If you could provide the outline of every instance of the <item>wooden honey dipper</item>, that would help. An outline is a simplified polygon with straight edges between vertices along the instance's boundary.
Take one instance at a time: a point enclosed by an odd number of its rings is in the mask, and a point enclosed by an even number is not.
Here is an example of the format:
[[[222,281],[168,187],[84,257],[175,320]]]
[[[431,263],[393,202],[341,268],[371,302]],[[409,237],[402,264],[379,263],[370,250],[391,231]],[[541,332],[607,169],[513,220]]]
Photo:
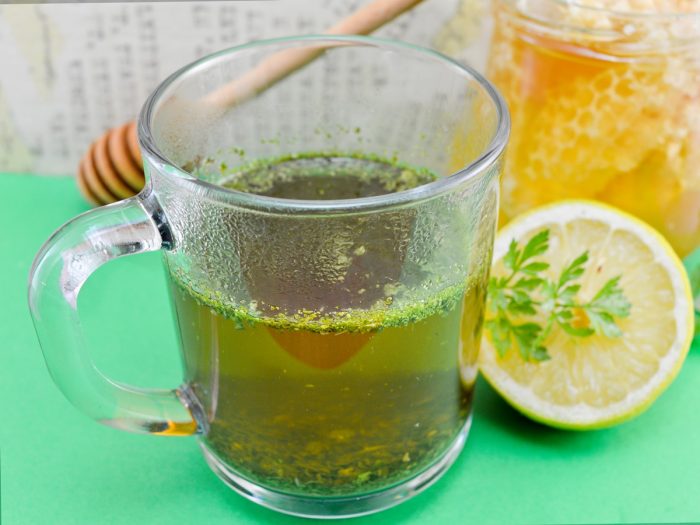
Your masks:
[[[82,195],[93,205],[102,205],[133,196],[143,188],[145,182],[142,157],[139,149],[135,121],[110,129],[92,144],[81,160],[77,175],[77,185]],[[219,88],[202,99],[206,104],[223,107],[230,107],[258,94],[322,54],[323,49],[290,49],[273,54],[248,73]],[[327,30],[324,35],[366,35],[381,27],[401,14],[418,4],[423,0],[377,0],[359,9]]]

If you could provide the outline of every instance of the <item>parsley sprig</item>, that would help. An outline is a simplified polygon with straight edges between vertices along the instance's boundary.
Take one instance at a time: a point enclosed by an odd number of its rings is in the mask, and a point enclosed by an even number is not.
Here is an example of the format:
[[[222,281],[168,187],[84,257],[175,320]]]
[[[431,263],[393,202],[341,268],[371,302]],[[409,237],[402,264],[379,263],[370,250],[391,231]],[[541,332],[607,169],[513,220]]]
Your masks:
[[[608,280],[589,302],[580,302],[576,297],[582,286],[576,282],[584,273],[589,256],[586,250],[561,271],[557,280],[550,280],[542,274],[550,264],[535,259],[549,249],[549,230],[545,229],[534,235],[522,249],[513,239],[502,262],[510,274],[503,277],[491,277],[488,287],[488,310],[491,315],[485,325],[501,358],[515,345],[524,361],[544,361],[550,358],[545,343],[555,325],[574,337],[588,337],[595,333],[610,337],[619,337],[622,333],[615,320],[629,316],[631,306],[619,285],[620,275]],[[544,325],[532,321],[516,322],[514,318],[537,315],[538,311],[544,314]]]

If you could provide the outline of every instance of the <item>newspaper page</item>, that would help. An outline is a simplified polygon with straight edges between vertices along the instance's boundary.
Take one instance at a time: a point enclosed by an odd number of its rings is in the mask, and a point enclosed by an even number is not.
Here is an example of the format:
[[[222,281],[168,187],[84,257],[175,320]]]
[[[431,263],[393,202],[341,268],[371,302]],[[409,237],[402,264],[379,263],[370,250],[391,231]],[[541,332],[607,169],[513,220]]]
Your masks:
[[[0,171],[63,175],[74,173],[79,160],[91,143],[106,130],[136,117],[143,102],[159,81],[180,67],[211,52],[257,39],[298,34],[319,33],[370,0],[283,0],[249,1],[240,0],[223,2],[135,3],[0,5],[0,12],[0,140]],[[482,0],[427,0],[374,33],[380,36],[432,47],[480,66],[484,53],[481,46],[487,10]],[[477,51],[468,51],[475,40]]]

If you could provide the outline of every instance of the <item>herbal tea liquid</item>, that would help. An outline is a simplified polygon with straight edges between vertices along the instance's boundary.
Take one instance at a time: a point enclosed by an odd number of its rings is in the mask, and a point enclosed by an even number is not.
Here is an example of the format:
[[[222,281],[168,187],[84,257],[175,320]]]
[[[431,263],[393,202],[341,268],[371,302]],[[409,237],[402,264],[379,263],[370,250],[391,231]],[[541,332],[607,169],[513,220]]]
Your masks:
[[[269,298],[287,299],[261,285],[250,285],[268,298],[248,307],[224,304],[209,290],[195,290],[173,274],[172,285],[188,382],[207,412],[209,429],[203,439],[206,448],[240,475],[270,489],[321,495],[351,495],[412,477],[438,459],[465,426],[469,417],[480,333],[485,283],[465,278],[463,285],[448,287],[422,301],[394,309],[382,294],[364,288],[362,278],[372,281],[374,272],[399,274],[378,256],[363,268],[334,301],[342,301],[347,308],[327,308],[328,297],[318,297],[319,308],[293,311],[273,305]],[[280,197],[307,198],[339,198],[379,194],[409,188],[433,179],[429,175],[374,160],[312,157],[263,164],[226,180],[225,184],[238,189]],[[287,290],[303,293],[292,284]],[[387,246],[388,254],[398,248]],[[250,277],[251,282],[265,276]]]

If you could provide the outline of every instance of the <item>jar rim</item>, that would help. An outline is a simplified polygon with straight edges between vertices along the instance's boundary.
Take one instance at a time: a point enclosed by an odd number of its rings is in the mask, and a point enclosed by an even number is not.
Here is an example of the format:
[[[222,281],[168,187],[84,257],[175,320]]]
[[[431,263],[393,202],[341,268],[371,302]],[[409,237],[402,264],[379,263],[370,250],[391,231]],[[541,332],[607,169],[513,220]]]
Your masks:
[[[584,1],[580,0],[536,0],[537,3],[548,4],[565,9],[575,9],[585,13],[608,15],[617,18],[628,18],[632,21],[648,21],[653,18],[668,20],[692,18],[696,18],[700,20],[700,0],[692,11],[667,10],[661,11],[630,10],[589,5]],[[499,0],[512,5],[522,12],[527,12],[527,8],[519,7],[515,4],[527,4],[530,0]]]
[[[695,61],[698,57],[698,47],[700,43],[700,0],[689,12],[669,11],[665,12],[637,11],[627,11],[589,5],[584,0],[495,0],[502,6],[502,11],[522,25],[539,34],[576,45],[580,44],[595,57],[613,57],[617,60],[635,60],[640,57],[651,60],[672,52]]]

